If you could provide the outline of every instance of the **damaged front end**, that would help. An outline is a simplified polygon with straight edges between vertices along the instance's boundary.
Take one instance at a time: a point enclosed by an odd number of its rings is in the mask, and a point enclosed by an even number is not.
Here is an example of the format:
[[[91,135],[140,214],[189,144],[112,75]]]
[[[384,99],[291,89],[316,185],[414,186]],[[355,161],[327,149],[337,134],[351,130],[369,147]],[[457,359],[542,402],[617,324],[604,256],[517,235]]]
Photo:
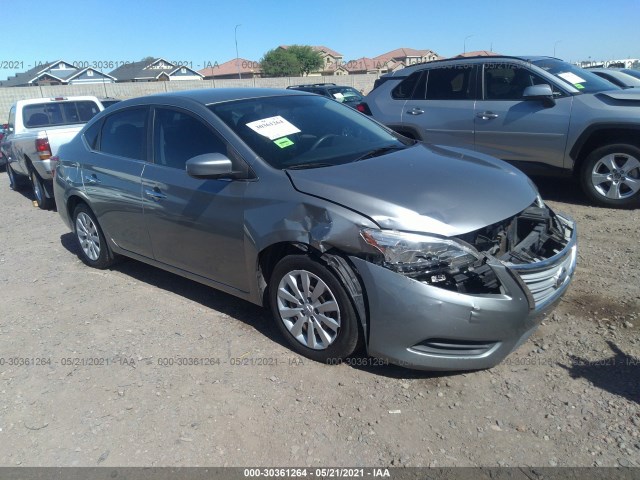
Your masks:
[[[493,265],[500,264],[506,266],[527,297],[531,309],[539,309],[559,295],[558,290],[564,290],[575,268],[576,254],[576,235],[574,222],[553,212],[538,198],[532,205],[514,216],[474,231],[450,238],[383,230],[362,229],[361,236],[369,248],[373,247],[378,255],[370,255],[367,260],[425,284],[464,294],[477,295],[505,295],[509,293],[499,278]]]

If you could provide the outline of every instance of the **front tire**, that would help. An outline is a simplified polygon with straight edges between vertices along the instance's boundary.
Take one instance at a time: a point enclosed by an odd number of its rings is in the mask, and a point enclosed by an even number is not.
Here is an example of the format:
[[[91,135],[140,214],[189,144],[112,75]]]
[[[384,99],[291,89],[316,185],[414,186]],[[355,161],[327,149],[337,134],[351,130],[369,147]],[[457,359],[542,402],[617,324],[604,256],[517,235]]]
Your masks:
[[[115,261],[114,256],[108,246],[103,233],[93,213],[86,204],[81,203],[75,208],[73,216],[75,234],[80,247],[80,252],[79,257],[86,265],[100,269],[104,269],[110,267]]]
[[[47,197],[43,183],[37,172],[31,168],[30,177],[33,192],[37,206],[41,209],[46,210],[50,209],[52,207],[53,203],[52,199]]]
[[[293,349],[306,357],[319,362],[334,363],[353,354],[359,347],[362,337],[359,321],[347,292],[335,275],[325,266],[304,255],[292,255],[284,258],[276,265],[269,281],[269,298],[272,311],[276,324]]]
[[[626,144],[614,144],[597,148],[587,157],[582,167],[580,174],[583,191],[592,202],[598,205],[611,208],[626,208],[640,204],[640,149],[632,145]]]

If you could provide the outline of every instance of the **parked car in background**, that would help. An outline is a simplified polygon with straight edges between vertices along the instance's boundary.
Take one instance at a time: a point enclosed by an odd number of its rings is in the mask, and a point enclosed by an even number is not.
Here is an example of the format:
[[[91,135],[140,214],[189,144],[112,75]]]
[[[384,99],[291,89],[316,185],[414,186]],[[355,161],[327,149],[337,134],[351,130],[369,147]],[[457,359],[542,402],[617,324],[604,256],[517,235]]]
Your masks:
[[[362,94],[352,87],[346,86],[339,86],[334,83],[317,83],[315,84],[309,84],[290,86],[287,89],[299,90],[317,94],[330,98],[349,106],[354,107],[363,100]]]
[[[627,74],[632,76],[636,78],[640,78],[640,70],[633,68],[621,68],[620,71]]]
[[[619,69],[595,68],[590,68],[587,70],[609,81],[615,85],[622,88],[640,88],[640,78],[637,78],[624,72]]]
[[[277,326],[295,351],[317,361],[337,363],[365,344],[369,354],[412,368],[454,370],[488,368],[499,362],[536,330],[541,315],[562,296],[574,272],[577,255],[575,222],[545,206],[532,182],[517,169],[492,157],[456,148],[438,148],[405,138],[353,110],[327,98],[299,91],[243,88],[184,91],[123,101],[94,117],[72,141],[60,148],[54,184],[58,212],[77,238],[80,258],[89,266],[106,269],[121,254],[198,281],[257,304],[270,306]]]
[[[103,98],[98,98],[105,109],[112,105],[113,105],[121,101],[122,100],[110,97],[101,97]]]
[[[81,130],[84,124],[104,108],[98,99],[93,96],[38,98],[17,101],[9,110],[8,131],[4,144],[5,152],[7,156],[7,171],[11,189],[18,189],[28,180],[31,185],[37,205],[44,210],[53,206],[52,173],[54,164],[52,160],[60,146],[69,141]]]
[[[374,89],[357,108],[406,136],[436,144],[469,148],[501,158],[532,174],[574,175],[593,204],[615,208],[635,206],[640,203],[640,89],[623,90],[592,73],[555,58],[494,56],[436,61],[415,65],[384,75],[377,81]]]
[[[6,159],[3,148],[2,147],[4,137],[8,129],[6,124],[5,124],[0,127],[0,168],[4,168],[6,163]]]

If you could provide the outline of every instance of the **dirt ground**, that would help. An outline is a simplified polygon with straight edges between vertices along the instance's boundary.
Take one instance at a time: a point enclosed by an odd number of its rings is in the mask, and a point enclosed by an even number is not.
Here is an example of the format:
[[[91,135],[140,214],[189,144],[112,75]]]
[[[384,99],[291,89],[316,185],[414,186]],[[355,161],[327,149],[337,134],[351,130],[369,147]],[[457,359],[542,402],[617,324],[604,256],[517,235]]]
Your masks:
[[[443,375],[369,363],[363,356],[350,365],[328,366],[302,359],[287,348],[264,310],[230,296],[135,261],[125,261],[112,270],[96,271],[81,264],[73,237],[55,211],[42,211],[32,206],[30,194],[10,192],[5,172],[0,175],[0,286],[2,293],[0,324],[0,466],[639,466],[640,459],[640,210],[617,211],[586,206],[578,189],[566,180],[538,180],[543,195],[554,209],[573,215],[579,225],[579,262],[574,282],[553,314],[548,316],[537,333],[502,364],[486,371]],[[201,365],[180,365],[196,357]]]

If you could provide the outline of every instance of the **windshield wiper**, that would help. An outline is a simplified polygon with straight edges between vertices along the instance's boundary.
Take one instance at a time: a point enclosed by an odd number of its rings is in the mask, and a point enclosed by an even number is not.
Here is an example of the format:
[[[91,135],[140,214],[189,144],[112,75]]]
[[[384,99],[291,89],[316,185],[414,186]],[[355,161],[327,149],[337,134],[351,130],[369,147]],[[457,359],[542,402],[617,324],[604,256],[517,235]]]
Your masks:
[[[401,150],[407,147],[404,146],[387,146],[372,150],[368,152],[353,161],[358,161],[374,157],[379,156],[385,153],[396,150]]]
[[[286,169],[291,170],[297,170],[317,168],[327,167],[331,166],[335,166],[336,165],[332,163],[320,162],[310,162],[308,163],[303,163],[291,166],[292,167],[286,167]]]

